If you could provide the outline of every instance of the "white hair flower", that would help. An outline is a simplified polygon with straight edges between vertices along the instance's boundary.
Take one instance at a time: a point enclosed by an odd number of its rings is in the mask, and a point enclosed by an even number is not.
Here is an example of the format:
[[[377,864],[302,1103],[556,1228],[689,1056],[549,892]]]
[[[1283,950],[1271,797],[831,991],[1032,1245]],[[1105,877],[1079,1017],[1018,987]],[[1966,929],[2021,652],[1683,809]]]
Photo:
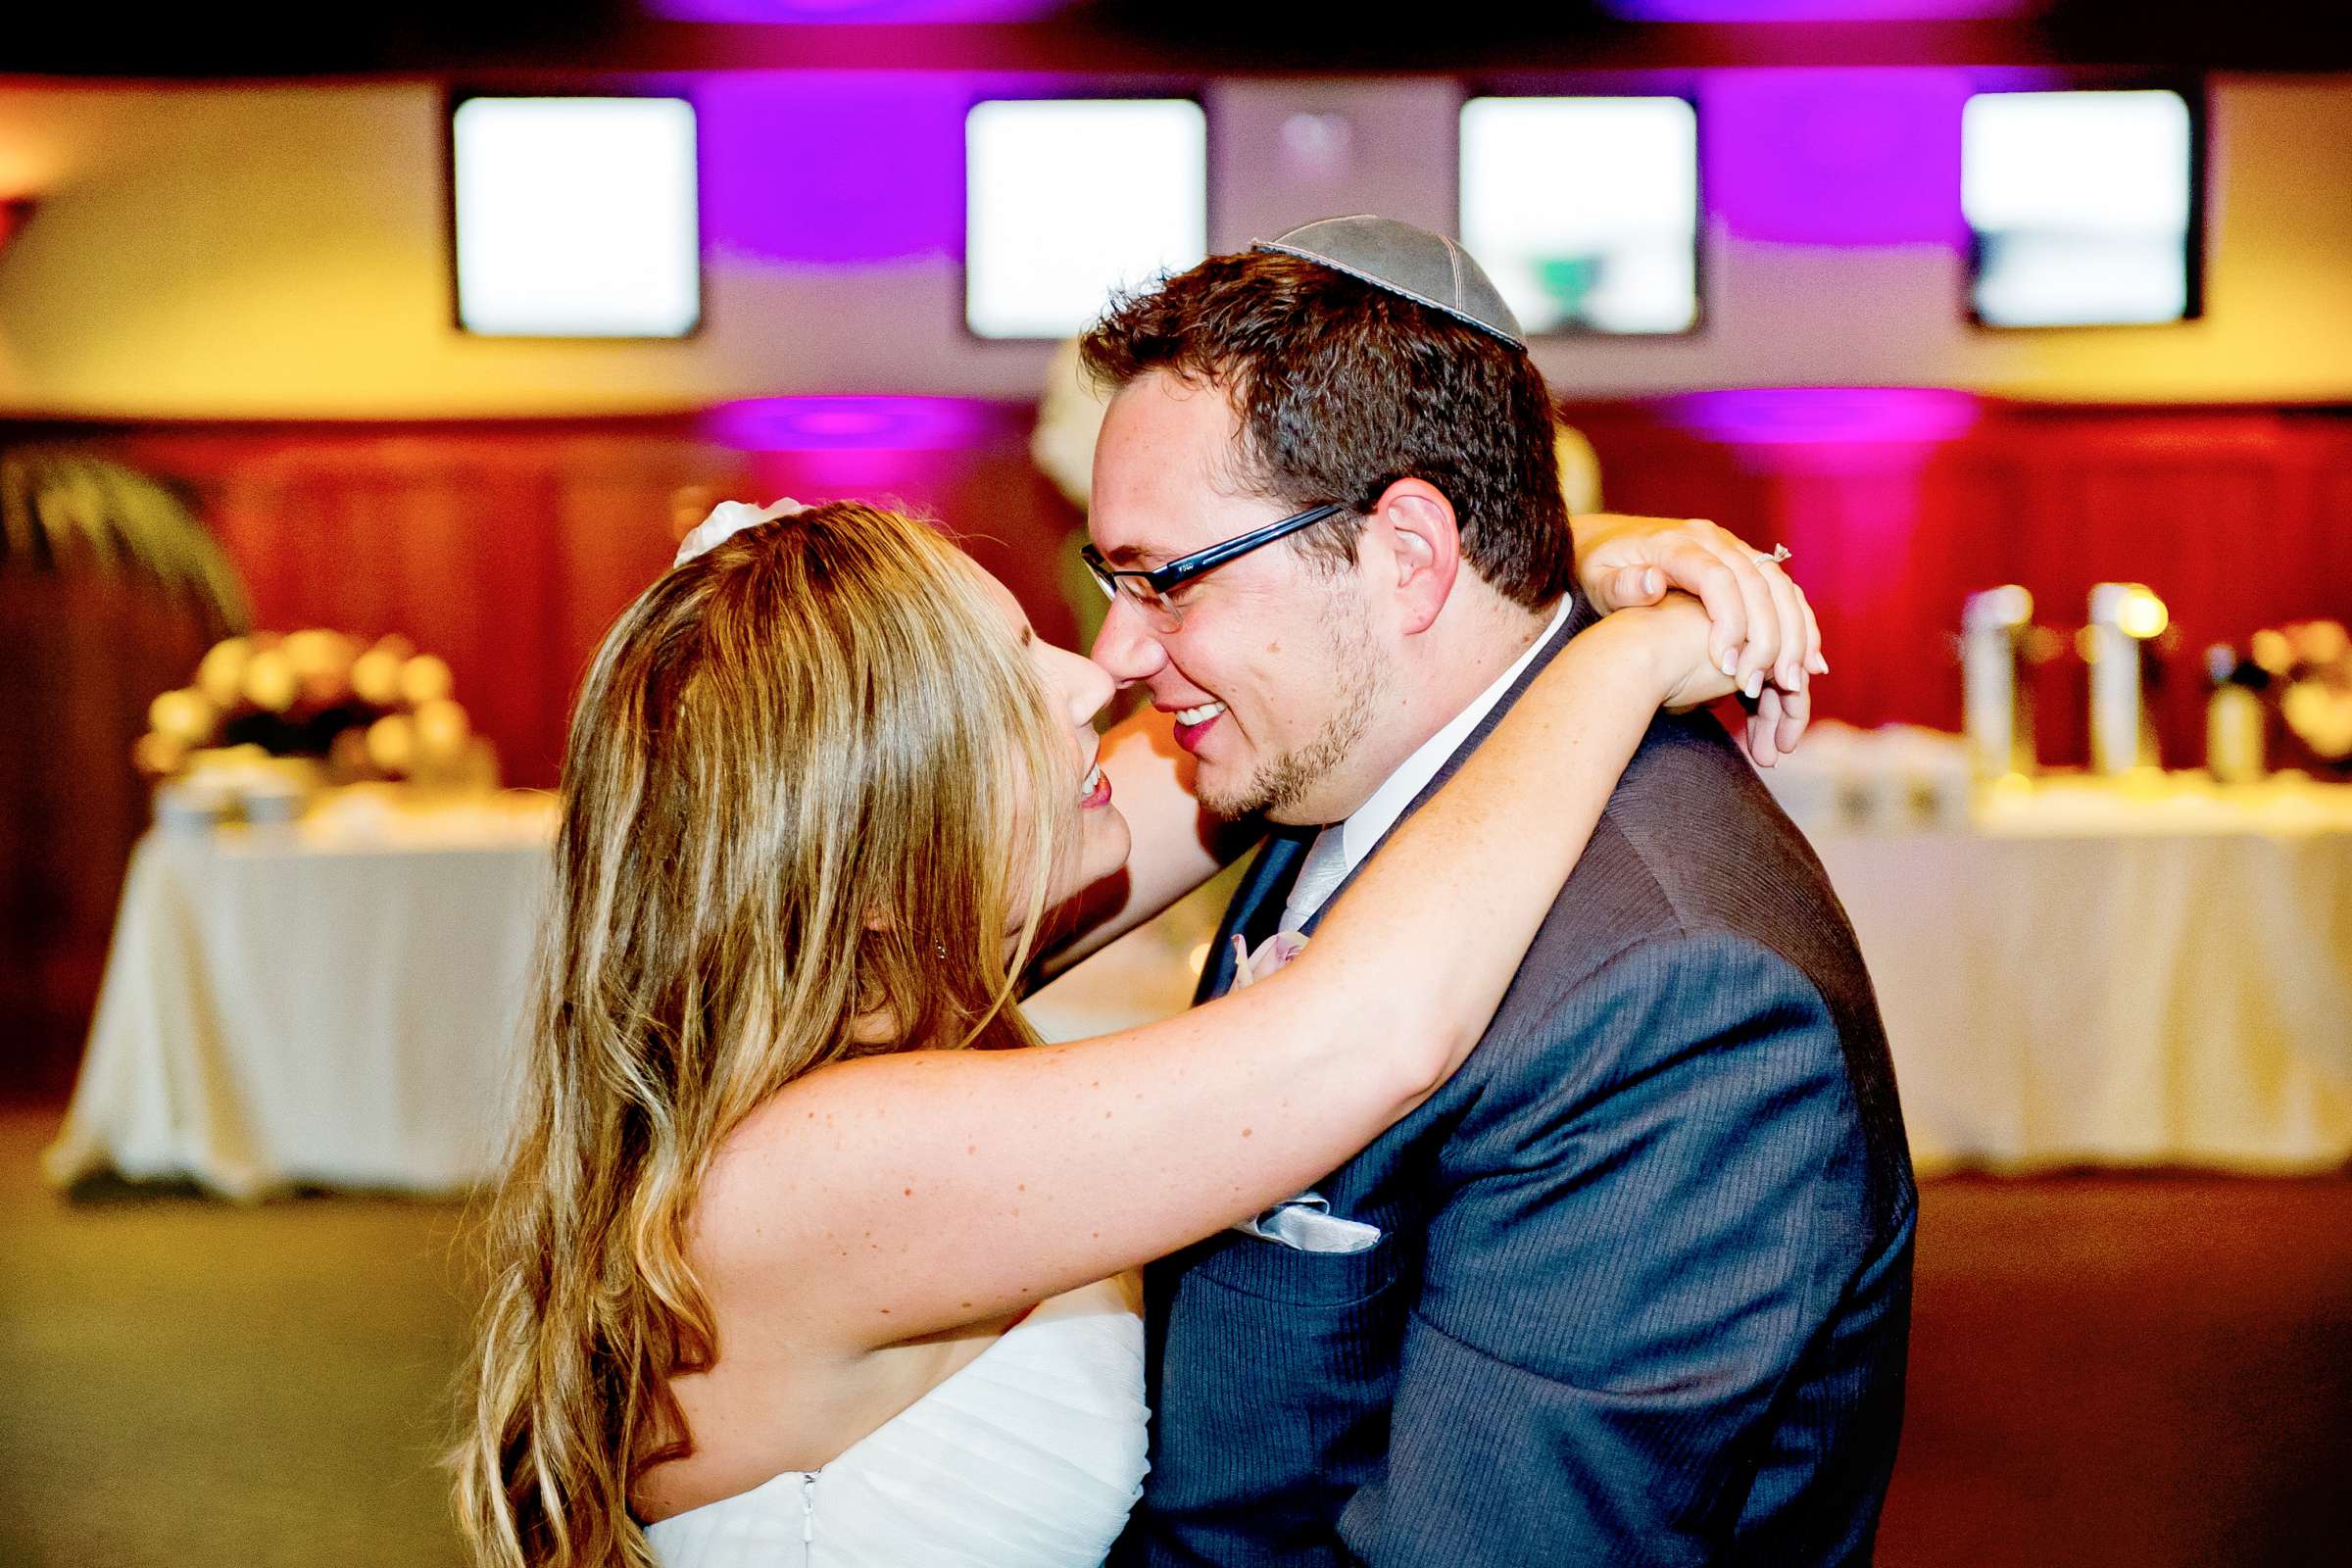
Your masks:
[[[706,553],[732,535],[748,527],[809,510],[807,506],[789,498],[776,501],[763,508],[733,501],[719,503],[680,543],[673,561],[673,569]]]

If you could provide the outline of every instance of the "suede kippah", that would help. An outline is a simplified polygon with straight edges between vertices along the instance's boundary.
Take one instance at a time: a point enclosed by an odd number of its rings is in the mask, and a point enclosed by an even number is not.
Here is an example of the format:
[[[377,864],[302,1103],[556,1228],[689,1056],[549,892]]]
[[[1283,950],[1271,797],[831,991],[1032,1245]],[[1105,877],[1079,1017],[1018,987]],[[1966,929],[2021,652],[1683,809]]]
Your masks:
[[[1255,241],[1252,250],[1282,253],[1326,266],[1462,320],[1521,349],[1527,348],[1523,331],[1511,310],[1478,263],[1454,240],[1401,221],[1370,215],[1358,215],[1312,221],[1270,241]]]

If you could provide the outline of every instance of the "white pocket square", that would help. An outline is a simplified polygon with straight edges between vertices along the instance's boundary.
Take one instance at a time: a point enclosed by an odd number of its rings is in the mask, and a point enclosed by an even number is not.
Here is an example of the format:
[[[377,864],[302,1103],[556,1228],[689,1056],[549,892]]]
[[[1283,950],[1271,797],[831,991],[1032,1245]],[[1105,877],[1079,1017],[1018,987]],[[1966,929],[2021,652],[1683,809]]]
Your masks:
[[[1302,1251],[1321,1253],[1352,1253],[1367,1250],[1382,1241],[1383,1232],[1376,1226],[1331,1214],[1329,1200],[1312,1189],[1236,1224],[1231,1229]]]

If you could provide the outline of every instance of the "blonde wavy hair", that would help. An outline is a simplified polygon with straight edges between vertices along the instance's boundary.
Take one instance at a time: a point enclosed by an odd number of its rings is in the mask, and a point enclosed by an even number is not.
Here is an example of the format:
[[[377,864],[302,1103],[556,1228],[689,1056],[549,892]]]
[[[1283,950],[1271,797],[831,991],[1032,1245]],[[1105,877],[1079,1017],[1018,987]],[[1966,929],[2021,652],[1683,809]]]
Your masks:
[[[452,1458],[460,1519],[476,1562],[510,1568],[655,1563],[628,1500],[638,1475],[690,1446],[669,1379],[710,1367],[719,1353],[711,1311],[683,1249],[693,1205],[715,1150],[746,1115],[804,1072],[875,1050],[1023,1046],[1035,1040],[1008,999],[1037,936],[1054,869],[1070,845],[1070,816],[1049,807],[1075,788],[1069,736],[970,559],[923,523],[864,505],[838,502],[747,529],[657,580],[623,613],[599,648],[573,712],[564,765],[553,902],[537,961],[517,1122],[486,1224],[489,1290],[466,1381],[470,1422]]]

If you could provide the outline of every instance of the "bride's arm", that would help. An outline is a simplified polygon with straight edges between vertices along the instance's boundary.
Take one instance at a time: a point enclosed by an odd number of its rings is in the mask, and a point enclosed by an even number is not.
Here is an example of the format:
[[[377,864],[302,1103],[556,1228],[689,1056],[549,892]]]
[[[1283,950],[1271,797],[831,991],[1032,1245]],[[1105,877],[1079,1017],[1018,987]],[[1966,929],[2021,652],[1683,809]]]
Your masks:
[[[816,1343],[860,1349],[989,1318],[1174,1250],[1277,1201],[1335,1167],[1436,1089],[1479,1039],[1657,708],[1720,696],[1730,682],[1703,665],[1706,620],[1694,605],[1612,615],[1568,644],[1432,802],[1405,821],[1326,915],[1304,954],[1266,980],[1170,1020],[1078,1043],[1013,1052],[920,1052],[859,1059],[817,1070],[780,1093],[741,1127],[704,1188],[699,1218],[706,1246],[734,1283]]]
[[[1768,684],[1743,735],[1751,757],[1764,765],[1794,748],[1809,719],[1809,676],[1827,670],[1818,658],[1819,631],[1804,594],[1767,557],[1711,521],[1596,513],[1573,518],[1579,583],[1587,598],[1606,612],[1654,604],[1670,589],[1699,598],[1708,610],[1712,660],[1732,659],[1736,682],[1760,674]],[[1161,912],[1245,852],[1263,832],[1259,821],[1224,822],[1202,811],[1193,793],[1193,759],[1174,742],[1172,716],[1146,706],[1105,733],[1100,758],[1133,835],[1128,864],[1059,912],[1060,937],[1051,942],[1038,971],[1049,978]]]

